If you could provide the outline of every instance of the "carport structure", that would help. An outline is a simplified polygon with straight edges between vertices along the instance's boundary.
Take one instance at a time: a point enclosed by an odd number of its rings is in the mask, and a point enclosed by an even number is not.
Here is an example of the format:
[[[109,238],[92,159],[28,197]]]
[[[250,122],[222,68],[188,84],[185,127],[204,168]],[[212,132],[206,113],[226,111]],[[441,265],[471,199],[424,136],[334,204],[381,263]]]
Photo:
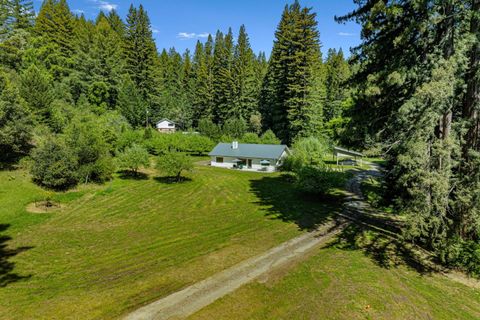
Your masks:
[[[362,163],[363,154],[358,152],[339,147],[334,147],[333,150],[333,156],[336,160],[337,166],[339,163],[339,159],[340,157],[347,158],[353,158],[355,161],[356,164],[359,157],[360,161],[360,166]]]

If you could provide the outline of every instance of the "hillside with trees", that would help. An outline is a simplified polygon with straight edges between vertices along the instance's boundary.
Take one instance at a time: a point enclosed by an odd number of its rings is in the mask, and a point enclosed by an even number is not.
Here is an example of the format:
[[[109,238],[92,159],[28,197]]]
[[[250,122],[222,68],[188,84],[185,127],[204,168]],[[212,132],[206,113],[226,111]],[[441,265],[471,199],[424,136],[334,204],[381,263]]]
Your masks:
[[[291,160],[298,178],[297,184],[305,193],[328,187],[332,175],[327,174],[322,158],[306,161],[301,152],[326,155],[325,145],[340,144],[387,160],[383,198],[398,216],[404,217],[403,239],[428,249],[445,265],[480,275],[480,0],[426,1],[356,1],[359,9],[335,19],[339,22],[354,21],[362,26],[362,42],[347,59],[341,49],[329,48],[323,58],[316,14],[296,1],[285,7],[276,29],[271,53],[252,51],[247,26],[241,25],[235,38],[233,29],[219,30],[204,41],[198,41],[193,51],[178,52],[175,48],[157,48],[148,14],[144,7],[131,5],[125,18],[115,11],[101,12],[93,21],[72,13],[66,0],[45,0],[36,16],[31,0],[0,0],[0,167],[25,166],[37,184],[55,190],[64,190],[81,183],[109,181],[119,169],[137,177],[139,167],[148,167],[151,155],[157,158],[157,168],[182,181],[182,174],[193,167],[185,153],[200,155],[208,152],[216,142],[236,139],[248,143],[287,144],[300,150]],[[174,121],[181,130],[190,133],[159,137],[151,127],[163,117]]]
[[[253,53],[245,25],[241,26],[235,39],[231,29],[211,35],[203,42],[198,41],[194,51],[177,52],[174,48],[158,50],[154,41],[149,17],[143,6],[131,6],[124,20],[113,10],[106,14],[101,11],[93,22],[82,15],[73,15],[66,0],[46,0],[35,17],[31,1],[3,0],[2,5],[0,55],[0,132],[3,163],[14,163],[21,159],[28,161],[35,182],[48,187],[67,188],[80,182],[109,180],[118,167],[125,167],[124,150],[135,146],[144,148],[154,155],[177,151],[207,152],[213,142],[237,140],[253,143],[292,143],[301,137],[326,135],[338,141],[344,124],[344,111],[350,107],[349,91],[344,87],[350,68],[341,51],[331,50],[324,62],[320,50],[321,43],[315,13],[296,2],[285,7],[275,35],[273,50],[268,61],[264,52]],[[197,138],[190,136],[190,142],[178,142],[186,139],[165,139],[160,144],[150,128],[162,118],[172,119],[182,131],[199,131],[204,139],[200,144]],[[48,158],[51,152],[59,156]],[[117,162],[116,155],[124,157]],[[173,146],[171,140],[181,144]]]
[[[278,27],[273,51],[268,61],[264,52],[254,53],[250,45],[246,27],[242,25],[235,40],[231,28],[225,32],[219,31],[204,42],[198,42],[194,51],[177,52],[174,48],[158,50],[154,41],[148,15],[143,6],[131,6],[124,20],[114,10],[106,14],[101,12],[94,21],[87,20],[83,15],[74,15],[64,0],[46,0],[35,18],[31,1],[5,1],[0,23],[2,37],[1,54],[2,100],[13,100],[22,105],[15,108],[14,112],[28,112],[32,127],[23,129],[30,134],[44,136],[48,132],[52,134],[63,134],[73,114],[88,113],[107,118],[117,117],[116,126],[128,125],[133,129],[150,126],[163,117],[173,120],[184,130],[197,129],[202,118],[221,126],[230,121],[243,121],[247,131],[260,134],[270,129],[283,141],[290,143],[296,137],[322,132],[324,107],[337,109],[326,111],[328,121],[338,115],[338,104],[346,99],[339,87],[348,72],[348,65],[340,52],[337,57],[334,49],[324,64],[320,51],[320,40],[314,13],[296,3],[286,7]],[[294,75],[281,74],[283,68],[297,68]],[[19,149],[12,145],[10,149],[26,154],[28,150],[23,147]],[[295,28],[306,28],[308,33],[299,35]],[[295,43],[306,44],[299,47],[289,47]],[[342,63],[342,68],[337,68],[334,63]]]

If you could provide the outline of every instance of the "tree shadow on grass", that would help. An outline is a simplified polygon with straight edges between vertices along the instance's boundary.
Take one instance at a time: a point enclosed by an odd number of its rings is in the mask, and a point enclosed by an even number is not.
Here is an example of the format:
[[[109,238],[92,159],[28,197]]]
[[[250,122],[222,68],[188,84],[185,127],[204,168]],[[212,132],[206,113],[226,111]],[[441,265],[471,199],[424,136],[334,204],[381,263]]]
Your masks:
[[[11,171],[15,170],[16,166],[14,163],[10,163],[0,162],[0,171]]]
[[[439,267],[418,250],[414,250],[411,245],[397,238],[388,236],[376,231],[373,231],[365,227],[352,224],[344,229],[334,242],[331,242],[327,247],[333,247],[345,250],[361,250],[377,264],[381,267],[388,269],[397,267],[401,265],[405,265],[417,271],[422,275],[440,271]]]
[[[119,172],[119,176],[121,179],[128,180],[148,180],[148,178],[149,178],[147,174],[142,172],[138,172],[134,173],[130,171],[121,171]]]
[[[187,177],[181,177],[180,181],[179,179],[178,181],[177,177],[167,176],[163,176],[159,177],[155,177],[154,180],[160,183],[165,184],[177,184],[186,183],[192,181],[192,179]]]
[[[4,235],[0,235],[0,287],[5,287],[10,284],[19,281],[30,278],[30,275],[26,276],[22,276],[14,272],[15,264],[9,260],[20,253],[33,248],[29,246],[19,247],[14,249],[8,248],[8,241],[12,240],[12,238],[8,236]],[[10,226],[7,224],[0,224],[0,232],[7,230]]]
[[[283,221],[296,223],[300,230],[313,230],[319,225],[325,222],[328,218],[341,211],[342,207],[343,196],[339,194],[322,197],[312,195],[308,195],[298,191],[294,186],[292,178],[287,173],[280,176],[264,177],[260,179],[254,179],[250,180],[250,190],[257,196],[258,200],[256,203],[267,208],[267,215],[274,219],[279,219]]]
[[[31,148],[31,146],[24,151],[24,152],[20,153],[4,151],[0,155],[0,171],[12,171],[18,169],[19,165],[20,162],[23,157],[27,156]]]

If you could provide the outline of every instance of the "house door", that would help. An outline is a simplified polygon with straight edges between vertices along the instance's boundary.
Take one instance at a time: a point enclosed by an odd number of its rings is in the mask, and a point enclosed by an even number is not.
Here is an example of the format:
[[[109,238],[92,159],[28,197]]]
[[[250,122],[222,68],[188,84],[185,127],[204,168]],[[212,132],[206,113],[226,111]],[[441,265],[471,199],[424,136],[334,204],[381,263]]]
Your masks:
[[[250,168],[252,167],[252,159],[247,159],[247,167]]]

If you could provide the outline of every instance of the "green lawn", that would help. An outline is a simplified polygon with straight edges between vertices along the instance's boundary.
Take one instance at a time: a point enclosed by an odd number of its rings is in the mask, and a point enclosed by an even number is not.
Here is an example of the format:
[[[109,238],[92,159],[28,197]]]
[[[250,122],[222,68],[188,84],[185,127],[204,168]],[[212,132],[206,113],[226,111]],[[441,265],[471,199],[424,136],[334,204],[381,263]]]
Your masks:
[[[296,192],[289,175],[253,173],[197,166],[184,183],[168,184],[151,169],[146,179],[122,179],[118,177],[104,185],[86,185],[65,193],[54,193],[52,198],[63,203],[63,210],[46,214],[26,212],[25,207],[33,201],[46,198],[48,192],[32,184],[25,171],[0,171],[0,302],[0,319],[60,319],[67,318],[92,319],[119,317],[141,305],[181,289],[245,259],[261,253],[274,246],[311,228],[339,210],[340,190],[326,200],[313,200]],[[319,251],[307,260],[272,275],[268,281],[252,283],[208,307],[192,318],[203,319],[226,319],[385,318],[473,319],[480,317],[480,293],[436,275],[424,274],[404,265],[392,265],[386,257],[391,244],[383,244],[378,241],[358,249],[346,234],[341,242]]]
[[[378,157],[367,157],[363,159],[366,161],[371,162],[381,166],[385,166],[386,164],[386,160],[384,158]]]
[[[210,319],[373,319],[480,319],[480,290],[465,286],[438,274],[431,272],[405,257],[397,255],[398,249],[392,241],[375,233],[351,227],[346,230],[335,242],[319,250],[305,261],[287,267],[260,280],[242,287],[238,290],[208,306],[189,318],[193,320]]]
[[[168,184],[153,171],[143,180],[125,180],[118,177],[104,185],[87,185],[66,193],[56,193],[53,198],[64,203],[64,209],[50,213],[27,213],[25,207],[32,201],[45,198],[47,192],[32,184],[28,175],[22,170],[0,172],[0,292],[0,319],[17,319],[110,318],[120,316],[140,305],[169,294],[293,237],[321,222],[336,210],[334,205],[304,198],[294,191],[288,175],[252,173],[198,166],[185,183]]]

